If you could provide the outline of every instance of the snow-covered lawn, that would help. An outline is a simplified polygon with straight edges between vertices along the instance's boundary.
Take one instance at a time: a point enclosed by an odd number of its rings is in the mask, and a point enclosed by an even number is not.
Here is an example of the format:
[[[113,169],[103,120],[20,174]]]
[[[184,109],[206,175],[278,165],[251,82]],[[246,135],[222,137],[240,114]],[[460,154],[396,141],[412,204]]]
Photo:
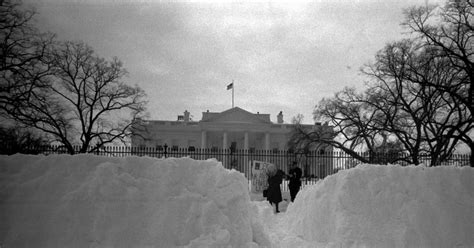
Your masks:
[[[270,205],[259,195],[248,193],[248,180],[240,172],[227,170],[216,160],[199,161],[187,158],[160,159],[144,157],[113,158],[90,155],[57,155],[43,156],[16,155],[12,156],[0,156],[0,247],[365,247],[474,247],[474,167],[413,167],[360,165],[353,169],[342,171],[300,191],[294,203],[282,202],[280,207],[284,212],[275,215]],[[289,199],[288,192],[284,192],[284,198]]]

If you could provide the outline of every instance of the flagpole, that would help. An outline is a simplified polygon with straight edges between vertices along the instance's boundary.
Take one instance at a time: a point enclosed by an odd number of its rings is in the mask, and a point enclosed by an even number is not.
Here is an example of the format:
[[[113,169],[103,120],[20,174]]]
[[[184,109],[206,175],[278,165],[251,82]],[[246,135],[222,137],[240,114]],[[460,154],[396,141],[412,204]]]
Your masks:
[[[235,85],[234,84],[234,80],[232,80],[232,108],[234,108],[234,91]]]

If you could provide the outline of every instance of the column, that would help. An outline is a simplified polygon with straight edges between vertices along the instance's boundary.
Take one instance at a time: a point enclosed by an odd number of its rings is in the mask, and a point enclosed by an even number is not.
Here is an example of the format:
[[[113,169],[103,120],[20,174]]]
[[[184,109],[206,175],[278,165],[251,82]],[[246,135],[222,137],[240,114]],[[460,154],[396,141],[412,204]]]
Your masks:
[[[244,135],[244,149],[247,150],[249,149],[249,136],[248,132],[245,132]]]
[[[207,148],[207,131],[203,130],[202,132],[201,130],[201,147],[202,149]]]
[[[228,135],[227,137],[227,132],[224,131],[223,136],[223,149],[227,149],[228,148],[227,143]]]
[[[266,132],[265,135],[265,150],[269,150],[270,148],[270,133]]]

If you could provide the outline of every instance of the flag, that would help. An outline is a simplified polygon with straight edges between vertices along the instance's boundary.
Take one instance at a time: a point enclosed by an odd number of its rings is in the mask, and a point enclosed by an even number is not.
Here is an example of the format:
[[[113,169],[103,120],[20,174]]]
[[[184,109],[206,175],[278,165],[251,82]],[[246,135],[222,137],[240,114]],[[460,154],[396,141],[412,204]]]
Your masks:
[[[227,90],[229,90],[233,88],[233,83],[232,83],[228,85],[227,86]]]

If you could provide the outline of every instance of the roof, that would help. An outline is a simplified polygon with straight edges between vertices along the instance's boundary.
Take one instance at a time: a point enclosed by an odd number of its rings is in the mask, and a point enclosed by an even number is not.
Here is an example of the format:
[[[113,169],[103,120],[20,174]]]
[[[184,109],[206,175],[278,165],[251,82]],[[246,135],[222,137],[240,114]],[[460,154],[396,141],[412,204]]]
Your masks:
[[[203,112],[203,116],[201,122],[222,122],[243,123],[260,123],[273,124],[270,120],[270,114],[258,114],[260,113],[255,114],[238,107],[232,108],[219,113],[213,112]]]

